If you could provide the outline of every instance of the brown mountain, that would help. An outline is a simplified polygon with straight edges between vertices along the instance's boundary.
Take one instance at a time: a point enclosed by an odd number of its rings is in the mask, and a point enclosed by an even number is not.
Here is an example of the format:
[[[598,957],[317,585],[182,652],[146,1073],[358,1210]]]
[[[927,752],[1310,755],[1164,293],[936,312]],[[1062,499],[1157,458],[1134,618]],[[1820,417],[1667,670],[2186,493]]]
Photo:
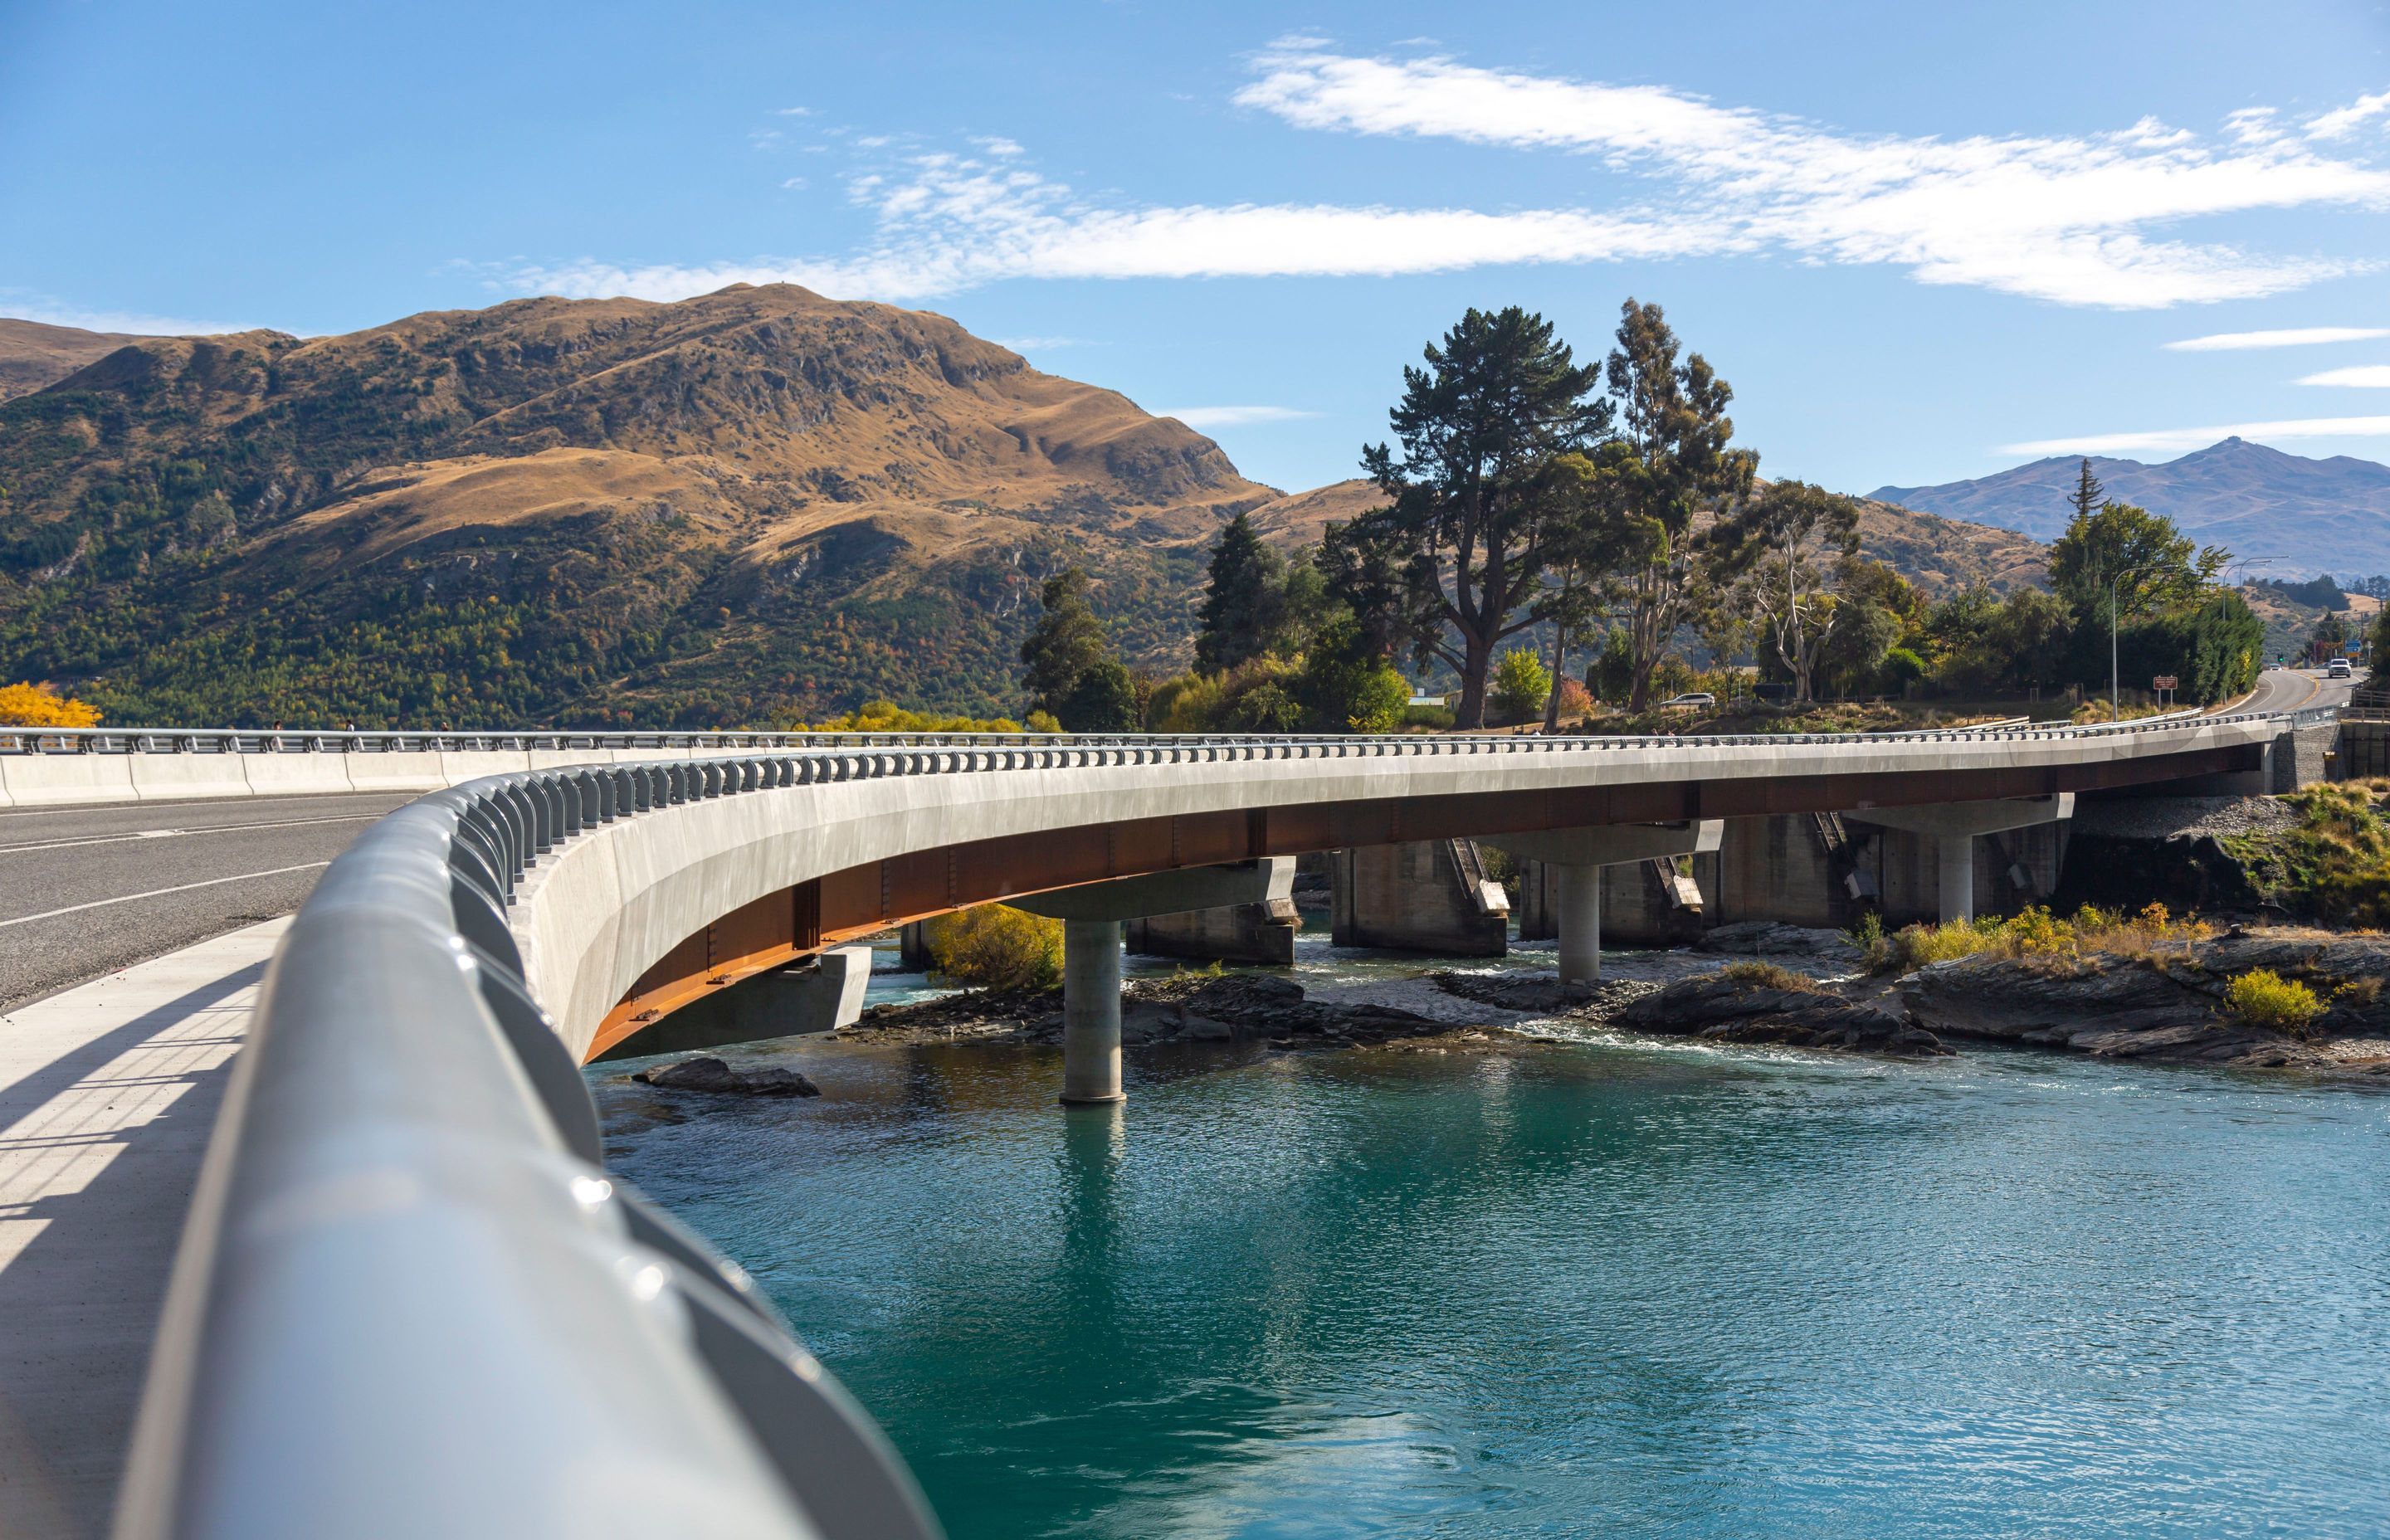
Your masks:
[[[794,287],[737,288],[680,303],[543,299],[414,316],[353,335],[114,339],[13,323],[28,366],[58,377],[0,407],[0,676],[74,683],[118,721],[723,725],[828,715],[876,696],[979,713],[1016,708],[1017,653],[1041,578],[1073,561],[1091,569],[1099,604],[1131,661],[1162,669],[1187,661],[1208,545],[1232,512],[1252,508],[1273,542],[1299,545],[1378,501],[1367,482],[1346,481],[1286,497],[1242,477],[1211,440],[1101,389],[1049,376],[935,314],[829,301]],[[1988,574],[2038,549],[2021,536],[1874,506],[1869,545],[1936,593]]]
[[[1111,391],[1048,376],[937,314],[827,300],[793,286],[738,287],[678,304],[544,299],[413,317],[360,333],[303,340],[276,333],[135,340],[0,411],[0,673],[91,680],[122,717],[726,721],[825,712],[879,693],[988,711],[1009,705],[1024,605],[1041,576],[1073,559],[1089,566],[1129,654],[1160,664],[1184,652],[1205,545],[1227,516],[1275,495],[1240,476],[1214,443]]]
[[[45,388],[123,345],[139,340],[125,334],[101,333],[0,316],[0,403]]]

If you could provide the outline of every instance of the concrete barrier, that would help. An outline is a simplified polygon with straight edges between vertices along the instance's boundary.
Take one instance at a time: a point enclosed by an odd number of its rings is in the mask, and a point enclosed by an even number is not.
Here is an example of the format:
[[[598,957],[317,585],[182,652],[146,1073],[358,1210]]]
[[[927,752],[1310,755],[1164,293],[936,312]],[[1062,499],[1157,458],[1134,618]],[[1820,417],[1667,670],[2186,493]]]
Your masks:
[[[348,772],[349,754],[299,752],[242,755],[244,774],[252,795],[270,795],[345,792],[354,789]]]
[[[235,754],[197,754],[189,755],[127,755],[134,795],[144,801],[239,797],[251,794],[243,756]]]
[[[109,755],[34,755],[0,759],[0,789],[5,789],[6,805],[23,807],[132,801],[136,799],[132,772],[132,756]]]
[[[442,755],[435,751],[405,751],[349,755],[348,776],[350,785],[357,791],[430,791],[451,784],[442,765]]]

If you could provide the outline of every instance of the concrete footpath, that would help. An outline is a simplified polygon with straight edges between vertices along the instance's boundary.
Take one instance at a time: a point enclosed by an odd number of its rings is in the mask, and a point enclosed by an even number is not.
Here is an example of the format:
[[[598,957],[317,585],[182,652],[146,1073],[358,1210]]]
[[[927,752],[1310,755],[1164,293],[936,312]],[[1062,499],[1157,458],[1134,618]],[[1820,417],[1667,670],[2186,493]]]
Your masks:
[[[279,918],[190,946],[0,1016],[0,1537],[29,1540],[104,1535],[173,1256],[229,1068],[268,960],[289,920]]]

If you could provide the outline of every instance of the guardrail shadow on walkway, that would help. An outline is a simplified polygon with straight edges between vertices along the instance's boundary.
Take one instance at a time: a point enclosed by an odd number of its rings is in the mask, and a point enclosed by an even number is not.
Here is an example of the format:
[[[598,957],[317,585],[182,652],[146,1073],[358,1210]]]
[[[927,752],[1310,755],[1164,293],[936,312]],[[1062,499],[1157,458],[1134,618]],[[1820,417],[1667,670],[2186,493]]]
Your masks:
[[[0,1169],[13,1187],[36,1165],[70,1165],[80,1153],[112,1145],[116,1152],[77,1190],[50,1193],[23,1207],[0,1210],[0,1223],[40,1223],[39,1233],[0,1268],[0,1340],[9,1343],[0,1392],[0,1534],[15,1540],[105,1535],[142,1388],[153,1328],[161,1310],[199,1160],[190,1148],[209,1138],[231,1069],[227,1046],[266,968],[262,961],[195,988],[82,1045],[0,1091]],[[114,1116],[124,1095],[154,1098],[172,1086],[181,1088],[156,1116],[126,1127]],[[199,1017],[192,1033],[173,1032]]]

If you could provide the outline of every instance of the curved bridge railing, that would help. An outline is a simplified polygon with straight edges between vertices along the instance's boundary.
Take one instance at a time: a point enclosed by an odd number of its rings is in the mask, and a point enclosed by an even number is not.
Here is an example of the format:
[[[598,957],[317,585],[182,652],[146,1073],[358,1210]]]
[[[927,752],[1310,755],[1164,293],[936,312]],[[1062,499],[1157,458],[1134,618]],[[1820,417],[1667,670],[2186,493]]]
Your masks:
[[[530,771],[430,793],[375,825],[328,868],[278,949],[227,1095],[176,1266],[118,1513],[120,1540],[304,1540],[392,1534],[583,1540],[596,1533],[905,1538],[936,1534],[935,1521],[892,1448],[734,1266],[604,1170],[598,1118],[577,1065],[528,986],[508,909],[539,858],[586,829],[693,802],[857,779],[1214,762],[1471,755],[1598,756],[1625,748],[1843,743],[1880,751],[1885,735],[1845,738],[967,738]],[[2183,726],[2130,723],[2094,727],[1916,734],[1920,741],[2114,737]]]

